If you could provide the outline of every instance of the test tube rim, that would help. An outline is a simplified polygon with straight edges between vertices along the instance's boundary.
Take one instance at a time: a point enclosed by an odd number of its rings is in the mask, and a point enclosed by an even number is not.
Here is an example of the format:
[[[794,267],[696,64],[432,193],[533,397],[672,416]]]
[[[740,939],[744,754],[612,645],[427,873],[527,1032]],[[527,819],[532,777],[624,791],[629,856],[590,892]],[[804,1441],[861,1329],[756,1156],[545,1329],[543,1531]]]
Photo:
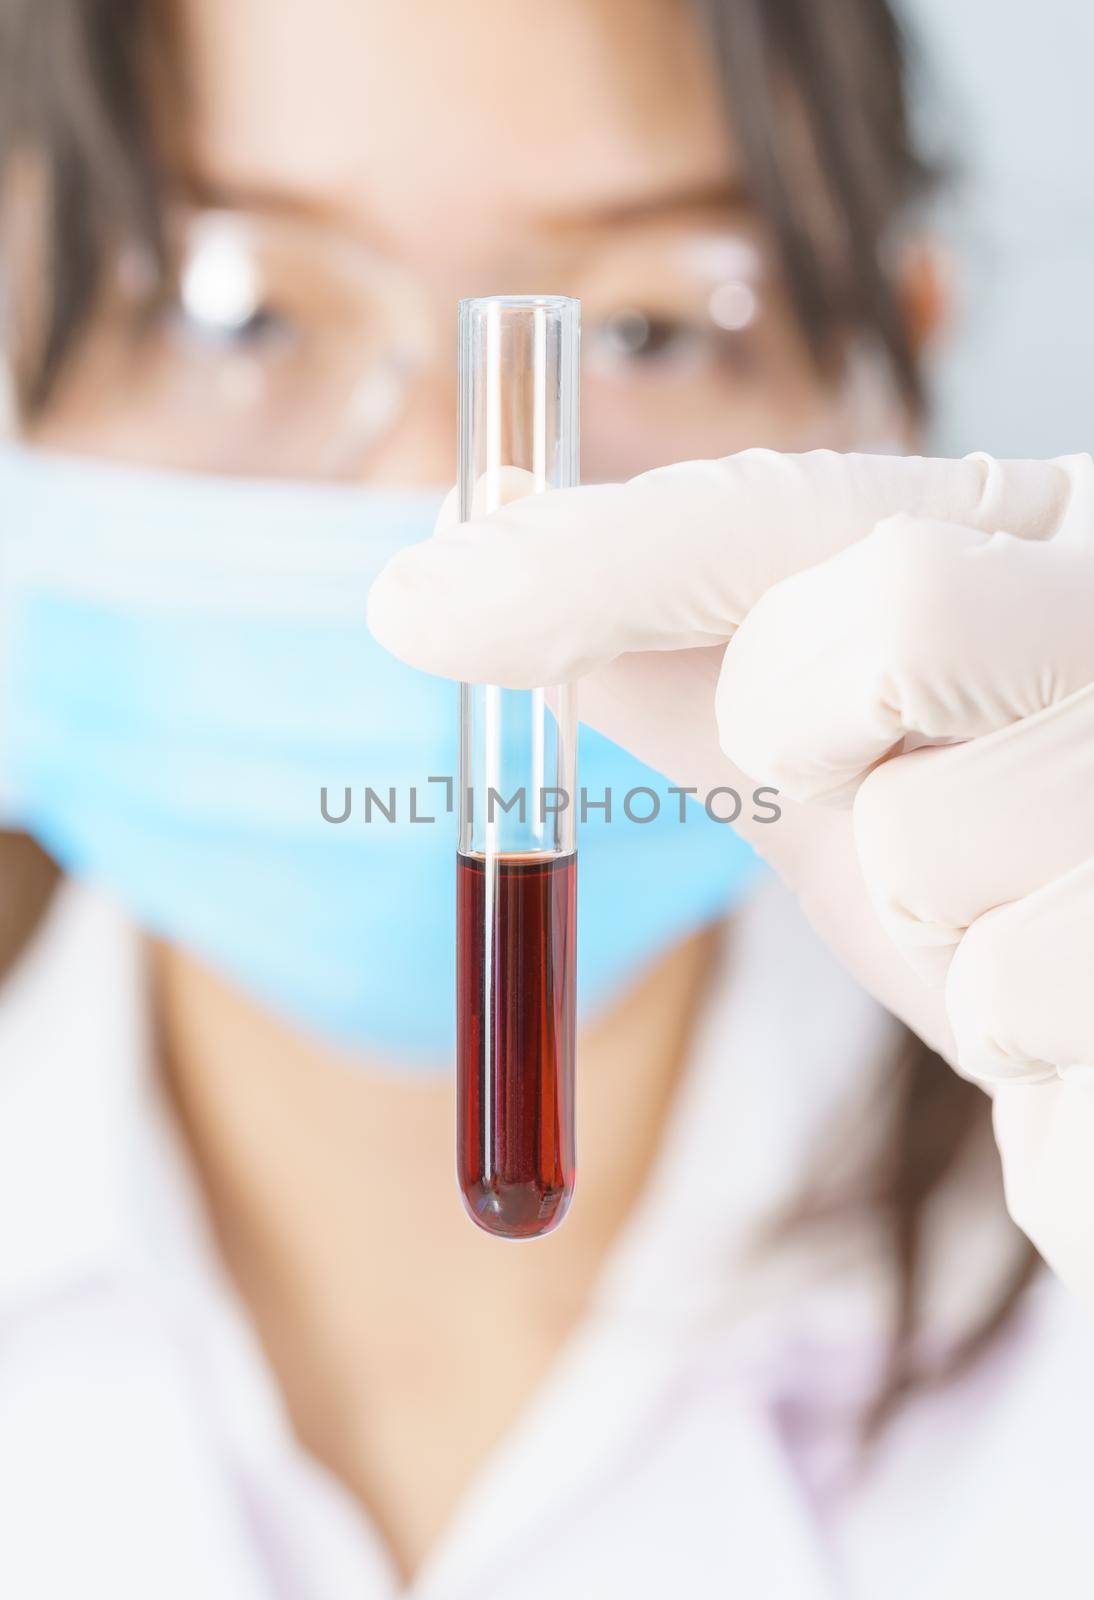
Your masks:
[[[533,295],[496,295],[465,297],[458,302],[461,315],[468,315],[476,311],[486,311],[492,307],[515,311],[538,309],[564,311],[580,308],[580,300],[572,296],[552,294],[548,295],[537,294]]]

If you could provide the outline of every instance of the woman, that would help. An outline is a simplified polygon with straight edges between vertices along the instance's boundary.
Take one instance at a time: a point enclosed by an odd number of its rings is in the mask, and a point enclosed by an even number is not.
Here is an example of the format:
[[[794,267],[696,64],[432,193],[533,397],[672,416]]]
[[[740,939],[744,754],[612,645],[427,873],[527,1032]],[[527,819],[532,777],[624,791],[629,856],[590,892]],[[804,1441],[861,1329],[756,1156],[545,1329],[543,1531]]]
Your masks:
[[[468,1227],[452,1191],[444,830],[347,833],[318,818],[318,786],[428,777],[453,714],[443,689],[392,667],[363,637],[363,579],[427,526],[452,469],[451,311],[459,294],[546,287],[582,297],[587,335],[584,459],[591,480],[746,446],[864,448],[913,440],[922,404],[918,350],[934,318],[931,274],[901,237],[901,219],[927,180],[906,128],[901,40],[882,2],[616,6],[604,0],[532,6],[242,3],[8,3],[7,300],[23,450],[6,462],[10,655],[3,774],[9,809],[74,876],[51,899],[21,844],[12,856],[29,885],[0,1018],[7,1077],[0,1586],[20,1595],[350,1595],[579,1592],[952,1593],[1085,1592],[1083,1453],[1091,1399],[1070,1308],[1049,1291],[1019,1307],[1034,1258],[1004,1217],[984,1103],[842,976],[777,889],[743,899],[751,868],[722,834],[687,827],[657,846],[611,835],[583,921],[591,1005],[581,1039],[581,1181],[566,1227],[535,1248],[505,1250]]]

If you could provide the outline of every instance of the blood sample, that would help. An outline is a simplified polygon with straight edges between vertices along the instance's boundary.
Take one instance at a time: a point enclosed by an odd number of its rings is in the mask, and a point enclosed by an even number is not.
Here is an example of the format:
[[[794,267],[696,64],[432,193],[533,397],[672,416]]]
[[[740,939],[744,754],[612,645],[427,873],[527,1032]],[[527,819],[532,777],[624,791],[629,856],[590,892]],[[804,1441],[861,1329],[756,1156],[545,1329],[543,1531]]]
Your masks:
[[[574,945],[576,854],[558,856],[495,858],[493,893],[487,893],[488,867],[481,857],[460,855],[457,868],[458,982],[466,1001],[460,1015],[460,1100],[459,1179],[471,1216],[491,1231],[515,1238],[534,1237],[554,1227],[565,1213],[573,1187]],[[491,938],[484,931],[488,897],[493,903]],[[494,983],[485,983],[487,960],[493,967]]]
[[[475,1223],[492,1234],[513,1239],[538,1238],[559,1224],[570,1203],[575,1175],[576,721],[573,687],[525,690],[464,684],[460,696],[459,841],[457,859],[457,1171],[464,1204]],[[529,296],[469,300],[460,303],[460,517],[484,514],[517,497],[577,483],[580,307],[567,297]]]

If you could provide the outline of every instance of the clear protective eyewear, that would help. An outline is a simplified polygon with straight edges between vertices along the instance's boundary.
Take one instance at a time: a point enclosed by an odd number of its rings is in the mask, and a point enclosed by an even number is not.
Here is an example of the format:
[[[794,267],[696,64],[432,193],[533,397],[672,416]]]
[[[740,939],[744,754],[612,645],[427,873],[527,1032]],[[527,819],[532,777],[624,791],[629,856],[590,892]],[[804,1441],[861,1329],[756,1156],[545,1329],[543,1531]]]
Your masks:
[[[153,299],[146,266],[129,256],[119,262],[116,287],[82,352],[81,444],[117,457],[195,471],[339,481],[369,476],[370,458],[399,425],[419,385],[437,371],[456,388],[451,306],[406,267],[388,262],[356,238],[302,218],[186,208],[171,221],[169,281]],[[623,229],[584,248],[578,243],[550,273],[553,285],[580,299],[583,309],[583,449],[586,481],[623,477],[672,460],[725,454],[753,444],[797,449],[829,442],[834,388],[818,372],[753,224],[708,222]]]

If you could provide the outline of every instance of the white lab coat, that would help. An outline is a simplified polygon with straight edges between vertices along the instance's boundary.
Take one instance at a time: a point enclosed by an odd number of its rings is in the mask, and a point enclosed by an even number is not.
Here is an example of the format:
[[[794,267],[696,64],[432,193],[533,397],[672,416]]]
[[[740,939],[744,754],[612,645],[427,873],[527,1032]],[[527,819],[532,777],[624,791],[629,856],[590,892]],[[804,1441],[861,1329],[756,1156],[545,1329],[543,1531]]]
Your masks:
[[[848,1479],[816,1414],[862,1392],[882,1347],[875,1278],[846,1238],[800,1259],[749,1269],[745,1250],[756,1223],[789,1196],[822,1124],[884,1054],[890,1024],[819,948],[783,891],[769,890],[744,912],[728,977],[709,1007],[653,1179],[602,1276],[593,1306],[525,1416],[480,1476],[410,1594],[416,1600],[540,1600],[722,1595],[760,1600],[954,1600],[1094,1595],[1094,1329],[1047,1277],[1005,1339],[965,1381],[917,1403],[895,1423],[862,1481]],[[119,910],[95,892],[69,884],[0,999],[0,1597],[22,1600],[391,1600],[401,1592],[381,1541],[358,1505],[295,1444],[257,1343],[212,1254],[197,1195],[151,1069],[138,942]],[[972,1206],[949,1224],[951,1293],[938,1293],[940,1328],[995,1252],[994,1234]],[[862,1138],[865,1123],[843,1122],[842,1140]]]

